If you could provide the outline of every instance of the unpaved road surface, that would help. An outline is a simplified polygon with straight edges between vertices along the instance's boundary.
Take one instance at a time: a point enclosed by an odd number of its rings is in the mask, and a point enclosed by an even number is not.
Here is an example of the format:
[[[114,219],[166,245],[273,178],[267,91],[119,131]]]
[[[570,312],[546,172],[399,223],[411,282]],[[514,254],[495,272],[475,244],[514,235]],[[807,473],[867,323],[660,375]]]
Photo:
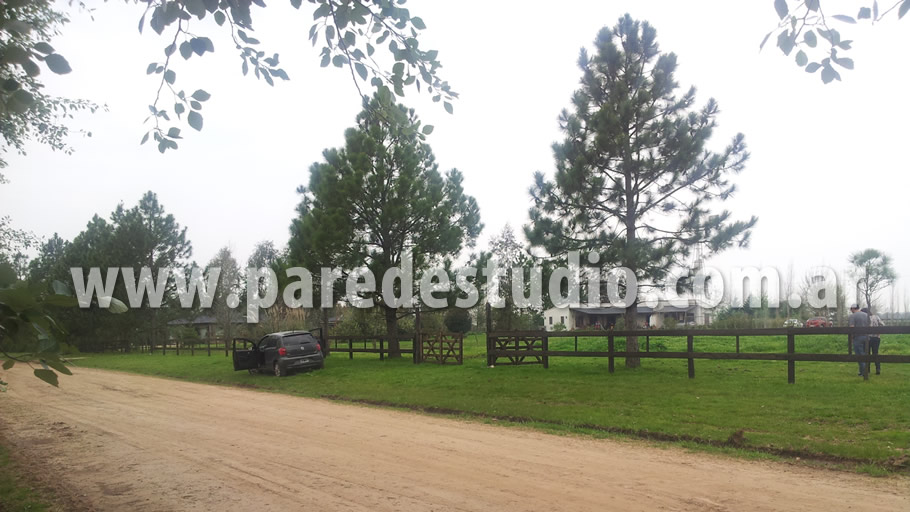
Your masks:
[[[68,503],[65,508],[121,511],[233,510],[390,511],[648,511],[652,510],[745,511],[789,510],[830,512],[844,510],[910,511],[910,479],[899,477],[882,479],[776,463],[743,461],[632,442],[575,438],[331,402],[96,370],[78,369],[75,377],[61,377],[61,389],[53,389],[18,367],[7,374],[10,391],[0,397],[0,425],[7,443],[39,464],[46,479]]]

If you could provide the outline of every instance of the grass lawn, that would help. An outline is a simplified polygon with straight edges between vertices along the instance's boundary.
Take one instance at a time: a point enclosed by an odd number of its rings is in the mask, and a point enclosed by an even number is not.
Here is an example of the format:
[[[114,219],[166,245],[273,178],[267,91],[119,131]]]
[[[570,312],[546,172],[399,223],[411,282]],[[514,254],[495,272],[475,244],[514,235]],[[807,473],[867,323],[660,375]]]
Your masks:
[[[696,379],[687,379],[686,360],[644,359],[642,368],[629,370],[617,359],[615,374],[608,374],[606,358],[551,358],[548,371],[537,365],[486,367],[485,342],[482,334],[466,337],[464,366],[413,365],[409,359],[379,361],[377,355],[333,353],[322,370],[280,378],[232,371],[230,359],[221,352],[213,356],[181,354],[84,355],[77,366],[111,369],[208,383],[243,386],[310,397],[332,397],[428,410],[525,423],[542,429],[600,435],[628,434],[647,437],[678,437],[686,446],[715,446],[732,438],[737,439],[734,452],[747,455],[775,453],[825,461],[843,459],[846,466],[863,469],[908,472],[910,453],[910,364],[885,364],[881,376],[872,375],[867,383],[857,376],[856,363],[796,362],[796,384],[788,384],[786,361],[695,361]],[[797,337],[796,352],[846,353],[846,341],[839,336]],[[786,337],[741,338],[742,352],[785,352]],[[732,338],[696,337],[695,351],[734,351]],[[910,354],[910,336],[883,337],[882,353]],[[651,337],[651,350],[685,351],[685,339]],[[581,339],[578,350],[606,350],[606,339]],[[574,340],[549,344],[553,350],[571,350]],[[617,339],[617,351],[623,347],[623,340]]]
[[[45,511],[50,509],[46,502],[33,490],[23,484],[19,477],[20,472],[15,461],[11,460],[8,450],[0,444],[0,511],[9,512],[22,512],[27,511],[36,512]]]

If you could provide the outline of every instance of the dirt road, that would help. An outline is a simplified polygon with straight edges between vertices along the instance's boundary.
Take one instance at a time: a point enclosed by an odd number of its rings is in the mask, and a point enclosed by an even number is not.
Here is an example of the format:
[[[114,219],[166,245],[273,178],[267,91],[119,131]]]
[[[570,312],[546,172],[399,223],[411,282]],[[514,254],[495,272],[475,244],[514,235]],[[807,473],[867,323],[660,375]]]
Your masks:
[[[436,511],[564,511],[644,510],[765,511],[910,510],[910,478],[878,479],[776,463],[742,461],[668,448],[654,448],[641,443],[574,438],[330,402],[87,369],[76,370],[77,377],[62,377],[59,391],[37,380],[24,368],[9,372],[10,391],[0,397],[0,427],[9,443],[41,464],[48,479],[74,509],[153,511],[189,510]]]

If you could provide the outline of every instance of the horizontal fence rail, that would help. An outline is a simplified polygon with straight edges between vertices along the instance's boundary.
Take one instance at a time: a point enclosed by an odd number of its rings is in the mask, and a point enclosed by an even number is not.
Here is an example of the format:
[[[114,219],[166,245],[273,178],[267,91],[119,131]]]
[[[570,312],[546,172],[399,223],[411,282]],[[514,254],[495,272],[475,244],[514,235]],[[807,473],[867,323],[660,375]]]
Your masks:
[[[695,359],[787,361],[788,365],[788,383],[795,383],[795,362],[866,362],[863,378],[868,379],[871,363],[910,363],[910,354],[892,355],[874,355],[870,353],[868,337],[864,347],[865,355],[855,355],[852,350],[854,337],[862,335],[910,334],[910,326],[887,326],[854,328],[844,327],[818,328],[728,329],[693,329],[590,331],[487,331],[487,362],[488,366],[503,365],[539,364],[548,369],[550,357],[602,357],[608,359],[608,372],[613,373],[615,369],[615,358],[687,359],[689,379],[695,377]],[[796,353],[795,342],[797,336],[804,337],[833,334],[846,336],[846,354],[824,353]],[[742,336],[759,337],[786,336],[786,353],[742,352],[740,341]],[[735,352],[696,352],[695,347],[696,338],[705,336],[735,338]],[[686,338],[686,351],[650,351],[650,337],[673,338]],[[644,342],[645,350],[631,351],[617,350],[615,345],[617,338],[623,339],[633,336]],[[602,343],[606,338],[607,350],[579,350],[579,338],[596,338]],[[550,345],[555,341],[573,344],[575,350],[551,350]],[[588,339],[581,343],[591,343]]]

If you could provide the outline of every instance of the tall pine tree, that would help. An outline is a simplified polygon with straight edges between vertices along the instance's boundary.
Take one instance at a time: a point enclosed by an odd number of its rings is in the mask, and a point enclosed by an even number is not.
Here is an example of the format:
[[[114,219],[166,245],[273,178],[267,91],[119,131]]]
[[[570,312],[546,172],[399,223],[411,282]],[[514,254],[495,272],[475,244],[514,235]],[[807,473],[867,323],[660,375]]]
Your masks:
[[[678,64],[675,54],[659,52],[655,29],[646,22],[634,21],[627,13],[613,29],[603,28],[595,39],[596,53],[592,57],[582,48],[578,62],[583,74],[580,87],[572,98],[573,112],[562,111],[559,122],[566,138],[553,146],[557,172],[551,182],[538,172],[531,190],[533,205],[526,233],[533,245],[542,247],[555,257],[572,250],[598,252],[603,263],[631,268],[640,283],[658,283],[673,269],[685,265],[694,248],[702,245],[706,254],[747,243],[756,218],[746,221],[732,221],[730,211],[712,212],[710,207],[731,197],[735,188],[730,182],[730,175],[741,171],[748,156],[742,134],[737,134],[723,152],[715,153],[705,148],[716,124],[718,107],[713,99],[697,110],[694,87],[678,95],[674,73]],[[636,326],[637,300],[625,309],[626,326]],[[636,337],[627,340],[628,351],[639,351]],[[626,366],[639,367],[639,358],[627,358]]]
[[[461,173],[455,168],[442,175],[429,145],[425,143],[420,124],[413,110],[394,103],[389,95],[378,93],[357,117],[357,126],[347,130],[345,148],[324,151],[325,161],[311,166],[309,186],[297,189],[304,196],[298,208],[299,216],[291,225],[290,256],[293,261],[311,269],[317,282],[319,268],[325,266],[340,267],[346,271],[365,266],[375,275],[378,293],[369,294],[383,310],[390,342],[390,352],[393,357],[400,355],[397,341],[399,309],[391,298],[381,296],[381,283],[386,270],[399,266],[409,250],[413,255],[413,269],[417,272],[473,244],[482,227],[476,200],[463,192]]]

